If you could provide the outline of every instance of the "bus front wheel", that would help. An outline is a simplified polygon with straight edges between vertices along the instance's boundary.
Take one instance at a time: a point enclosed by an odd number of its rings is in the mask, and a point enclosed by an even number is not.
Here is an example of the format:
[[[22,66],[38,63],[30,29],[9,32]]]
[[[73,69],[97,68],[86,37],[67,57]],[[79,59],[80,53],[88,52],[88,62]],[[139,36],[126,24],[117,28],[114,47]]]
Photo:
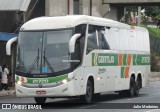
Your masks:
[[[45,103],[47,98],[43,97],[36,97],[34,98],[36,103],[38,104]]]
[[[93,95],[93,86],[90,80],[88,80],[87,83],[86,90],[86,94],[80,97],[84,103],[91,103]]]

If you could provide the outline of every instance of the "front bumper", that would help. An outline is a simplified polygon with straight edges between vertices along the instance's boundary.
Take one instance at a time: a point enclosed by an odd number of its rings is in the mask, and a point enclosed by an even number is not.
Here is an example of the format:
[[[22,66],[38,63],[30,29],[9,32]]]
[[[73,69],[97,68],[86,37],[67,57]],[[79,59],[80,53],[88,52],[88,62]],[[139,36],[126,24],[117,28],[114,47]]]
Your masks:
[[[43,88],[30,88],[26,87],[16,84],[16,96],[19,97],[65,97],[74,96],[76,95],[74,89],[73,85],[74,87],[73,81],[68,82],[67,84],[63,84],[55,87]],[[45,91],[45,94],[37,94],[37,91]]]

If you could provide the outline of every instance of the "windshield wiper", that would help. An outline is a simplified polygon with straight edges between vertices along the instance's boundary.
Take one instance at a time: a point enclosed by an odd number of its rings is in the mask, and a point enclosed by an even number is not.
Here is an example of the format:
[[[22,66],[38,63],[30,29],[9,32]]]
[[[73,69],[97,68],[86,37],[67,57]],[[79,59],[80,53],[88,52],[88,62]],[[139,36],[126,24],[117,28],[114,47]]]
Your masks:
[[[49,62],[46,56],[45,55],[45,50],[47,49],[44,49],[44,57],[43,55],[44,63],[44,67],[45,65],[45,61],[52,73],[54,73],[54,69],[53,68]]]
[[[39,57],[40,59],[39,54],[39,47],[38,49],[38,53],[36,57],[28,70],[27,74],[28,73],[31,73],[33,69],[36,62],[37,62],[37,68],[39,64]]]

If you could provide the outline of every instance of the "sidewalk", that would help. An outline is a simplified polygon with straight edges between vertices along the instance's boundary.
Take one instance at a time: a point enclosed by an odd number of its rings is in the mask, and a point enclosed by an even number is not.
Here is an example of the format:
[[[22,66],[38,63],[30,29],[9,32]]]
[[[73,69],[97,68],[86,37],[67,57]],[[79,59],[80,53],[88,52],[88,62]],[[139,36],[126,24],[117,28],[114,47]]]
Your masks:
[[[160,77],[156,77],[152,78],[152,77],[148,80],[150,80],[150,82],[160,81]]]
[[[151,71],[150,82],[159,81],[160,81],[160,72],[152,72]]]
[[[15,88],[13,87],[9,87],[10,90],[3,91],[5,90],[0,91],[0,97],[7,96],[15,96]]]

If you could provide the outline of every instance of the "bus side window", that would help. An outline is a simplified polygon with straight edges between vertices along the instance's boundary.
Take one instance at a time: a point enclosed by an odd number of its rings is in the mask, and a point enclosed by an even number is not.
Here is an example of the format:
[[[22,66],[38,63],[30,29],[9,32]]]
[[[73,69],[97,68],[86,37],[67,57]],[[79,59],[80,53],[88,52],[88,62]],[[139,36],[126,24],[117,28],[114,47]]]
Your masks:
[[[96,27],[91,25],[89,25],[88,37],[87,44],[87,54],[93,50],[96,49],[98,49],[97,40]]]
[[[104,31],[102,30],[106,30],[102,27],[101,27],[98,32],[98,37],[99,45],[99,49],[110,49],[110,47],[108,43],[105,38]]]

